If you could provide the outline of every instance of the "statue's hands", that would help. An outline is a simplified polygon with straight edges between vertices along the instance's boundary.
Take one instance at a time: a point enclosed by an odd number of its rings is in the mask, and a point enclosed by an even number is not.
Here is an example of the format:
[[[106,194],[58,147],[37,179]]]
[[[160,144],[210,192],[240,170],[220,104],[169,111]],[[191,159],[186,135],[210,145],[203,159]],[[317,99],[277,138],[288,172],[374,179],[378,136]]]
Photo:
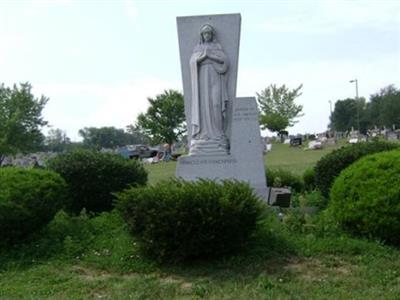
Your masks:
[[[198,58],[197,61],[200,62],[204,61],[207,57],[207,51],[205,51],[202,53],[201,54]]]

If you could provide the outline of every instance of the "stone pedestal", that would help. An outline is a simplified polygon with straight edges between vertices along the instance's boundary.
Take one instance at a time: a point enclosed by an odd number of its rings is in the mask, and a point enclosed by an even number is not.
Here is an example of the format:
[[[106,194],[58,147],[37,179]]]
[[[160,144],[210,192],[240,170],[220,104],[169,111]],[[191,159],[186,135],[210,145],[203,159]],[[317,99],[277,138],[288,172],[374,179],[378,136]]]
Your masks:
[[[231,129],[230,146],[231,152],[227,155],[199,155],[183,156],[178,159],[178,163],[176,171],[176,176],[186,180],[195,180],[200,178],[204,178],[216,180],[231,179],[235,179],[248,182],[262,199],[267,199],[267,190],[261,140],[258,117],[258,111],[255,98],[236,98],[233,102],[232,126]]]

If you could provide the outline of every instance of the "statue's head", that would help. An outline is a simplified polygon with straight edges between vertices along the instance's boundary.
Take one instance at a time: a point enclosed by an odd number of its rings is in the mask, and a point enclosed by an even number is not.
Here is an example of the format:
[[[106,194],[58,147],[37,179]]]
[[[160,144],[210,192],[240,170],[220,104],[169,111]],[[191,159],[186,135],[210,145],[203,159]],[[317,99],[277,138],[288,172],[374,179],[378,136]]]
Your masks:
[[[215,30],[214,29],[211,25],[207,24],[206,24],[202,26],[200,32],[201,38],[201,42],[205,43],[212,42],[214,38],[215,34]]]

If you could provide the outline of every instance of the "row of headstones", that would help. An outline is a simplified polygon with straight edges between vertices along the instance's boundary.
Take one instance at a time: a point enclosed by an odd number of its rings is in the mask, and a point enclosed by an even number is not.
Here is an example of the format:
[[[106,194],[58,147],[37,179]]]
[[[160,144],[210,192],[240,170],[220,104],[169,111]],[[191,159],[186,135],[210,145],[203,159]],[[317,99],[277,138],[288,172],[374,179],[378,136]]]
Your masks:
[[[19,154],[14,157],[12,156],[7,156],[2,162],[0,166],[3,167],[9,166],[13,166],[25,168],[34,167],[44,167],[46,162],[50,159],[55,157],[58,154],[54,152],[38,152],[36,153],[32,153],[24,155],[23,154]]]

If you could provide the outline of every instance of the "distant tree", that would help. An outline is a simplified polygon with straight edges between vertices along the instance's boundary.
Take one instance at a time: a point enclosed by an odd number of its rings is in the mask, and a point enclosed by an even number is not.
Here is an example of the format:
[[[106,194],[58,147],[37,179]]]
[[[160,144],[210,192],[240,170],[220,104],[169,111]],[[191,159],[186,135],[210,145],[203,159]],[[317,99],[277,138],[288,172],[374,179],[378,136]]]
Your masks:
[[[390,85],[382,89],[378,93],[371,95],[370,100],[367,106],[367,111],[368,117],[372,126],[377,125],[375,126],[381,127],[385,126],[390,128],[393,124],[398,128],[400,128],[400,90],[396,89],[394,85]]]
[[[330,128],[337,131],[347,131],[352,129],[352,128],[356,130],[360,129],[361,132],[365,133],[370,125],[370,120],[368,117],[366,110],[367,105],[365,98],[361,97],[357,99],[349,98],[341,100],[336,100],[334,110],[331,116],[331,120]]]
[[[66,150],[70,148],[71,144],[71,142],[70,138],[66,135],[66,132],[62,130],[57,128],[57,129],[50,129],[45,139],[45,148],[49,151],[57,152],[61,152]]]
[[[23,83],[18,86],[14,84],[13,88],[5,87],[3,83],[0,86],[0,165],[6,155],[14,155],[20,152],[23,153],[36,150],[43,143],[44,137],[40,129],[48,123],[42,118],[42,111],[49,98],[43,97],[35,98],[31,91],[32,87],[29,83]]]
[[[78,131],[80,136],[83,138],[83,143],[84,147],[98,150],[102,148],[113,148],[130,144],[135,144],[140,143],[144,140],[139,138],[137,134],[135,135],[131,133],[127,132],[123,129],[119,129],[114,127],[102,127],[98,128],[94,127],[86,127]]]
[[[150,138],[151,142],[154,144],[165,143],[172,144],[180,138],[186,131],[183,96],[180,92],[173,90],[168,90],[161,94],[156,96],[156,98],[148,98],[150,105],[146,113],[143,113],[138,116],[135,128]]]
[[[284,85],[278,87],[274,84],[271,84],[270,86],[259,93],[257,93],[257,99],[260,110],[260,124],[262,129],[268,129],[273,132],[281,132],[297,123],[296,118],[303,116],[302,111],[304,106],[295,104],[294,100],[303,94],[300,91],[303,85],[302,84],[290,91],[289,88]]]
[[[143,133],[134,125],[130,124],[131,125],[126,126],[126,132],[129,133],[134,141],[130,144],[149,144],[150,141],[148,137]]]

